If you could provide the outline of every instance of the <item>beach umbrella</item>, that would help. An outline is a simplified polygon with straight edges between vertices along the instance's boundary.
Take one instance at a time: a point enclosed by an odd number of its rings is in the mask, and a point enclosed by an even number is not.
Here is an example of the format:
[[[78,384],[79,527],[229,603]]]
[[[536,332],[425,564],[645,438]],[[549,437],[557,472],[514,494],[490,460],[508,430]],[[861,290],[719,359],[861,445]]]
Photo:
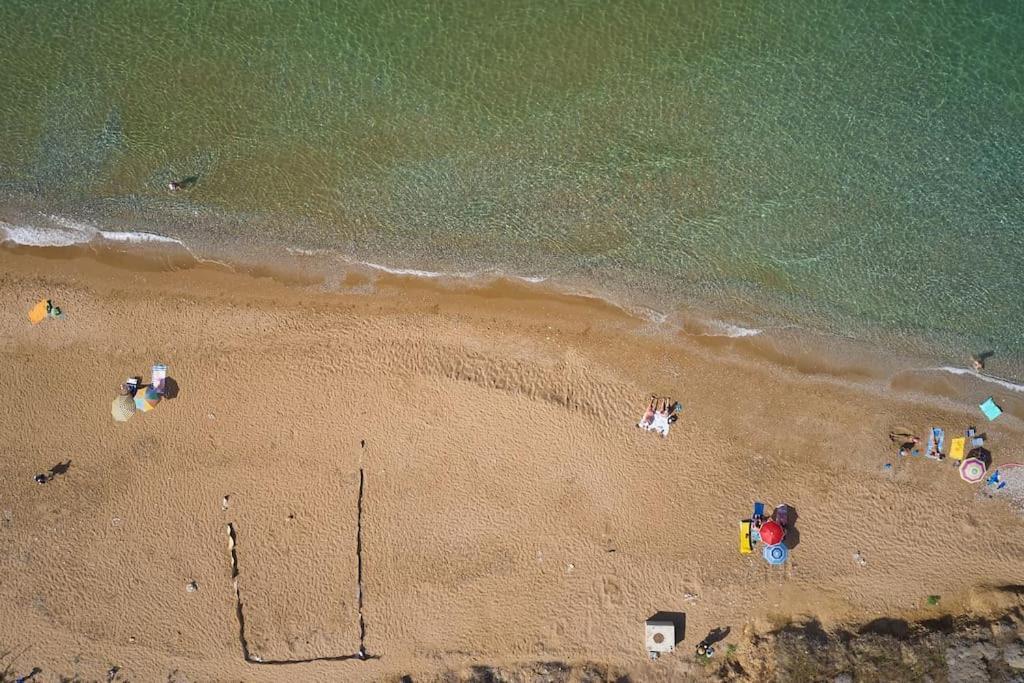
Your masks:
[[[779,565],[784,563],[788,556],[788,549],[784,544],[778,543],[780,544],[766,545],[763,550],[764,559],[771,565]]]
[[[970,450],[967,455],[968,458],[974,458],[980,460],[987,467],[991,464],[992,460],[991,453],[986,448],[979,446]]]
[[[783,527],[777,521],[771,520],[764,523],[759,530],[759,534],[762,541],[769,546],[781,543],[784,533]]]
[[[144,389],[139,391],[135,394],[134,401],[135,407],[142,412],[148,412],[154,408],[161,398],[161,394],[151,386],[149,386]]]
[[[120,422],[125,422],[136,412],[136,405],[134,399],[128,395],[121,395],[114,399],[111,406],[111,413],[114,420]]]
[[[982,460],[975,458],[969,458],[964,460],[960,467],[960,475],[963,480],[969,483],[975,483],[979,482],[984,478],[986,471],[986,466]]]

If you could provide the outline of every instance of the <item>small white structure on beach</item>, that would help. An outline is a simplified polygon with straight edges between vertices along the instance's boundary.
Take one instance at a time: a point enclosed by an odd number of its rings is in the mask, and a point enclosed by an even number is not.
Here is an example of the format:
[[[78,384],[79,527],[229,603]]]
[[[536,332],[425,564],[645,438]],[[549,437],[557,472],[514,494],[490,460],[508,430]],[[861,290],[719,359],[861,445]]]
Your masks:
[[[674,651],[675,641],[675,627],[673,623],[674,622],[650,619],[646,623],[645,646],[652,659],[656,659],[660,654]]]

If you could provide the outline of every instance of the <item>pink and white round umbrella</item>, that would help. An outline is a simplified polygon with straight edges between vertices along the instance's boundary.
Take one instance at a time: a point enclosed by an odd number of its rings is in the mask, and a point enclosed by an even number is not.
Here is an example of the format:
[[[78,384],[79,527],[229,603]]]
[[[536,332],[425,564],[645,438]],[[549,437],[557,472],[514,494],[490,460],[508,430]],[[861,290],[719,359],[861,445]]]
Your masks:
[[[968,458],[964,460],[959,469],[961,478],[968,483],[978,483],[984,478],[986,471],[986,466],[982,460],[975,458]]]

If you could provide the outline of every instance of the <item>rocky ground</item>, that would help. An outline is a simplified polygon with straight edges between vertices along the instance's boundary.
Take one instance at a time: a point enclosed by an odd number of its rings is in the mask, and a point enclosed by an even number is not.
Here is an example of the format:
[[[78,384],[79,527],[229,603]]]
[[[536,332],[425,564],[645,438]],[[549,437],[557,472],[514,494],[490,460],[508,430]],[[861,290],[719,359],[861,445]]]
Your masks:
[[[446,683],[625,683],[648,681],[776,682],[781,683],[824,682],[849,683],[876,681],[907,683],[984,683],[991,682],[1024,683],[1024,586],[977,589],[971,599],[976,608],[972,614],[958,617],[947,615],[913,621],[883,618],[861,625],[825,629],[815,620],[790,624],[760,633],[751,628],[721,644],[712,660],[694,660],[688,648],[631,671],[616,670],[594,663],[536,662],[517,667],[476,666],[460,671],[451,671],[430,680]],[[418,683],[419,679],[408,676],[393,683]]]

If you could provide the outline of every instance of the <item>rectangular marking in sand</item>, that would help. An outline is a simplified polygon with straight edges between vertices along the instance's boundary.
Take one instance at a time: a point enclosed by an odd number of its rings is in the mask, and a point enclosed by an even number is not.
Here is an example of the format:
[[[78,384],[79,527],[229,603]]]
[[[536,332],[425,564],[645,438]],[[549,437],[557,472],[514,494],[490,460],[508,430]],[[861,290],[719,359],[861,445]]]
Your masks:
[[[345,472],[312,470],[305,467],[275,481],[250,486],[232,495],[231,511],[238,528],[239,587],[245,615],[245,634],[252,659],[264,661],[301,661],[349,656],[360,651],[360,625],[358,599],[357,510],[360,474],[357,467]]]

